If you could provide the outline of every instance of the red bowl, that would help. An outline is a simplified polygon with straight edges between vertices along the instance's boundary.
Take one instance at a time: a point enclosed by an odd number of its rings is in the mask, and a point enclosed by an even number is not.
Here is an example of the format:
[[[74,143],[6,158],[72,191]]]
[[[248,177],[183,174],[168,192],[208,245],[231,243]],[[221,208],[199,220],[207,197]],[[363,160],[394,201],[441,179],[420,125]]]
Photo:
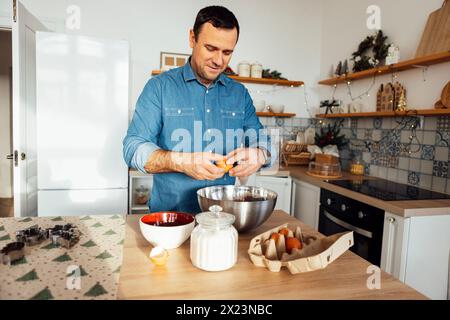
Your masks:
[[[141,231],[146,240],[153,246],[160,246],[166,249],[170,249],[177,248],[189,238],[192,231],[193,231],[195,224],[194,215],[177,212],[156,212],[154,213],[148,214],[142,217],[139,224]]]
[[[194,221],[194,215],[178,212],[156,212],[154,213],[148,214],[142,217],[141,220],[144,224],[155,226],[166,227],[171,227],[185,225],[190,223]]]

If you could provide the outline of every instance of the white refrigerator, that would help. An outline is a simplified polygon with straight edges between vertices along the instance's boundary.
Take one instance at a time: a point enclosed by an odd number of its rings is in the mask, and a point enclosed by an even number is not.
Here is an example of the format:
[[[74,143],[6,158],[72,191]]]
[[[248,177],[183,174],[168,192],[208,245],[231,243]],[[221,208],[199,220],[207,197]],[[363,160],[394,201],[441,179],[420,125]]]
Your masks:
[[[38,216],[109,214],[126,214],[127,208],[128,169],[122,157],[122,141],[126,133],[128,122],[129,84],[129,47],[127,41],[105,39],[48,32],[36,32],[36,140]]]

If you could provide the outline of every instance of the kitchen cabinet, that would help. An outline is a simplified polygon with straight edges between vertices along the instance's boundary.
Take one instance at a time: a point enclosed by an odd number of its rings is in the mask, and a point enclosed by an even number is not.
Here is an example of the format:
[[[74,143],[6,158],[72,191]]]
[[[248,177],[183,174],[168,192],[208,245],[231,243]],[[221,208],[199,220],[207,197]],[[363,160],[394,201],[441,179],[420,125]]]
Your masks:
[[[275,208],[277,210],[282,210],[291,214],[292,216],[291,209],[291,200],[292,180],[290,177],[282,176],[283,177],[275,176],[261,176],[257,175],[255,179],[255,185],[261,187],[267,188],[277,193],[278,194],[277,201]]]
[[[153,185],[153,174],[144,174],[137,171],[132,170],[129,174],[129,191],[128,212],[129,214],[142,213],[148,212],[149,210],[147,203],[150,198]],[[147,199],[144,199],[143,192],[139,189],[146,189]]]
[[[292,213],[296,218],[314,228],[314,230],[318,230],[318,223],[320,203],[320,188],[300,180],[294,179],[293,178],[292,198]]]
[[[405,218],[386,212],[384,222],[381,267],[382,270],[393,275],[401,281],[412,287],[432,299],[449,299],[449,264],[450,242],[450,216],[446,215],[434,216],[425,216]]]

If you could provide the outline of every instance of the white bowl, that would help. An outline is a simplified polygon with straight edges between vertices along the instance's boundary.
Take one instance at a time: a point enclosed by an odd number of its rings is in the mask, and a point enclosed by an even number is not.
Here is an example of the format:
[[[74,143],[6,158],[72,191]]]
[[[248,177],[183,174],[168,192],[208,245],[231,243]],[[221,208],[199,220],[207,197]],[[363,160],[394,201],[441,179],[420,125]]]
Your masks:
[[[190,237],[195,225],[195,220],[194,215],[186,213],[172,212],[156,212],[154,213],[148,214],[142,217],[139,222],[141,232],[146,240],[154,247],[159,246],[169,250],[180,246]]]
[[[254,105],[257,112],[261,112],[266,111],[266,104],[264,100],[256,100],[255,102],[254,100]]]
[[[283,113],[284,109],[284,105],[280,104],[274,104],[270,105],[270,110],[274,113]]]

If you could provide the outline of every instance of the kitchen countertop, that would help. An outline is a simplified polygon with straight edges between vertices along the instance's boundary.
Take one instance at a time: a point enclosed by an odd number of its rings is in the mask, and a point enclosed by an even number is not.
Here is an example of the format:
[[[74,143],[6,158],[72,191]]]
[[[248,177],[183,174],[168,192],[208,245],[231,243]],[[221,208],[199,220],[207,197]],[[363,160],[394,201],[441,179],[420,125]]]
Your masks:
[[[139,227],[139,220],[142,215],[127,215],[125,243],[123,250],[123,259],[117,295],[117,299],[280,299],[427,299],[423,295],[386,273],[381,271],[381,289],[369,290],[366,285],[369,275],[366,270],[371,264],[348,250],[325,269],[294,275],[290,274],[286,268],[277,273],[273,273],[266,269],[257,267],[252,264],[247,253],[250,240],[255,236],[267,230],[285,223],[300,225],[305,234],[321,236],[318,232],[280,210],[276,210],[264,224],[251,232],[239,235],[238,263],[232,268],[221,272],[208,272],[195,268],[190,261],[190,244],[188,239],[180,248],[169,250],[168,263],[164,266],[154,266],[148,258],[151,246],[142,236]]]
[[[290,166],[286,168],[281,168],[279,172],[273,175],[284,176],[288,175],[291,177],[337,193],[365,203],[402,217],[426,216],[439,215],[450,215],[450,199],[426,200],[385,201],[372,197],[335,185],[330,184],[325,179],[313,177],[306,173],[308,167],[304,166]],[[343,172],[343,176],[336,179],[341,180],[347,179],[356,180],[378,179],[374,177],[353,175],[347,172]]]

